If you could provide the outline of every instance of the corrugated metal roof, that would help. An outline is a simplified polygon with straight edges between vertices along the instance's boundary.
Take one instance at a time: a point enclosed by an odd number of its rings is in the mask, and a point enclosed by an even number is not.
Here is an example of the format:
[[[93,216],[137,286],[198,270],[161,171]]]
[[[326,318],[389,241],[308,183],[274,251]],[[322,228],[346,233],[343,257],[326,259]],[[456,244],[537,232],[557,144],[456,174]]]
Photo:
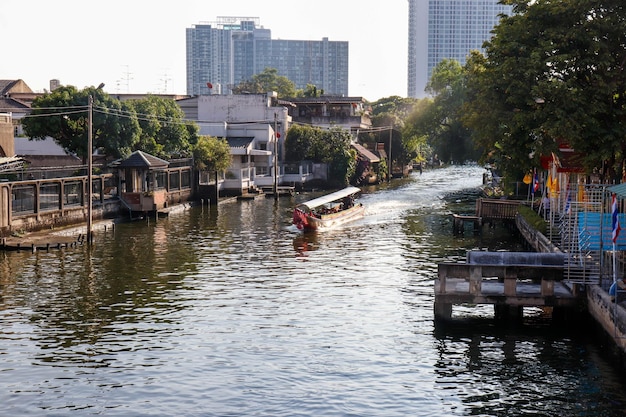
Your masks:
[[[617,185],[609,187],[608,188],[609,191],[616,194],[619,198],[626,199],[626,183],[622,183]]]
[[[21,158],[16,156],[11,156],[13,157],[0,157],[0,172],[5,171],[21,168],[24,162],[25,161]]]
[[[352,143],[351,146],[353,146],[357,151],[360,154],[371,162],[375,163],[376,162],[380,162],[380,158],[372,152],[367,149],[363,146],[357,143]]]

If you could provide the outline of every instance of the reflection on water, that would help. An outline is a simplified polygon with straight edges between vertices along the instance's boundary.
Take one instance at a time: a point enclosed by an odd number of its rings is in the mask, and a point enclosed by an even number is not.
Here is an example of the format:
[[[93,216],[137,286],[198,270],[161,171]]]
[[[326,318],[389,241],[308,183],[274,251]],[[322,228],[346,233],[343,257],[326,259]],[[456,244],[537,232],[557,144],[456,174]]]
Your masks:
[[[314,233],[300,233],[295,237],[293,239],[293,243],[294,249],[298,255],[303,256],[307,256],[307,252],[317,250],[319,247],[317,233],[313,232]]]
[[[503,228],[485,229],[483,235],[452,236],[446,193],[477,186],[483,177],[481,168],[452,167],[365,189],[361,198],[366,207],[366,216],[329,232],[303,234],[290,224],[292,206],[312,195],[227,203],[216,208],[199,207],[156,221],[118,225],[115,230],[96,234],[96,245],[47,252],[0,254],[0,415],[74,415],[141,416],[202,415],[221,416],[266,415],[443,416],[458,415],[618,415],[625,405],[624,382],[587,335],[552,327],[538,316],[520,328],[495,327],[486,308],[460,307],[456,326],[433,326],[433,284],[438,262],[462,259],[468,249],[502,249],[517,245],[516,237]]]

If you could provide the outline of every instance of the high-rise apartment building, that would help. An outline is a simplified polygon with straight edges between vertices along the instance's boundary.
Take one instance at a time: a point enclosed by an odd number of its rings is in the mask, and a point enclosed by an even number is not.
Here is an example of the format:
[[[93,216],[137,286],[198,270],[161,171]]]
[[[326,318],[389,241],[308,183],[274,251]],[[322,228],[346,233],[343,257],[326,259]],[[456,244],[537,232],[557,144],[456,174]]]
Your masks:
[[[491,31],[498,22],[502,14],[510,15],[513,7],[499,4],[497,0],[409,0],[408,79],[408,96],[420,98],[426,95],[424,90],[434,68],[443,59],[455,59],[464,65],[470,50],[482,50],[482,43],[492,37]]]
[[[214,93],[229,94],[232,86],[251,79],[253,75],[260,73],[266,68],[275,68],[279,75],[286,77],[293,81],[298,89],[304,89],[309,83],[329,94],[348,95],[348,57],[349,49],[347,41],[329,41],[327,37],[319,41],[295,40],[271,40],[271,30],[260,27],[259,18],[235,17],[219,17],[215,23],[199,24],[186,29],[187,95],[201,95]]]

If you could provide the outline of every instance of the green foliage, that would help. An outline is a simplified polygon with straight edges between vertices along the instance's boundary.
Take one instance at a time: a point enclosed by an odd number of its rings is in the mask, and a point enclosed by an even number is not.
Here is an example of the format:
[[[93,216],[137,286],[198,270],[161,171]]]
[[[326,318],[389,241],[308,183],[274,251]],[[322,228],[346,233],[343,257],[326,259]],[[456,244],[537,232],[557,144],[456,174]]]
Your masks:
[[[277,69],[273,68],[265,68],[263,72],[254,75],[251,80],[243,81],[232,89],[233,94],[264,94],[273,91],[277,92],[278,97],[296,97],[296,92],[295,83],[294,83],[286,77],[278,75]]]
[[[133,109],[126,104],[112,98],[100,89],[90,87],[79,91],[74,86],[64,86],[38,97],[32,103],[32,113],[22,121],[25,132],[31,139],[42,140],[51,136],[66,152],[77,155],[86,161],[88,154],[88,96],[93,98],[92,138],[94,147],[115,158],[128,156],[139,139],[139,127]]]
[[[350,148],[350,144],[352,139],[348,131],[340,128],[335,128],[328,130],[323,130],[319,128],[308,126],[294,125],[289,129],[285,141],[286,159],[291,162],[306,160],[326,163],[329,167],[329,182],[338,185],[345,185],[354,174],[356,167],[356,152]]]
[[[435,68],[427,85],[427,91],[435,96],[432,100],[423,101],[421,106],[410,116],[411,123],[407,123],[406,137],[416,137],[425,136],[438,159],[448,162],[455,161],[477,160],[480,156],[476,150],[469,131],[463,123],[463,106],[466,99],[466,73],[463,67],[456,60],[443,59]]]
[[[370,149],[375,149],[376,143],[380,142],[385,143],[387,152],[389,152],[390,133],[391,135],[391,155],[396,164],[403,165],[407,164],[417,157],[420,149],[421,149],[424,141],[411,137],[404,136],[404,128],[406,125],[406,120],[408,116],[421,101],[413,98],[402,98],[398,96],[391,96],[372,103],[372,125],[381,129],[375,129],[375,133],[362,132],[359,138],[360,142],[367,144]],[[391,128],[391,132],[385,128]]]
[[[320,129],[305,125],[294,125],[289,128],[285,141],[285,160],[292,162],[296,162],[304,160],[310,160],[320,162],[324,156],[316,154],[315,149],[317,143],[321,142],[322,131]]]
[[[135,145],[133,150],[140,150],[161,158],[168,159],[191,155],[192,146],[197,140],[198,125],[184,121],[184,113],[174,100],[151,95],[142,99],[132,100],[128,103],[136,112],[141,130],[139,142]]]
[[[507,176],[517,167],[524,169],[537,165],[540,154],[558,153],[559,142],[565,140],[584,156],[584,167],[589,171],[598,167],[608,177],[620,176],[626,153],[626,78],[623,68],[626,57],[626,11],[621,0],[575,0],[547,1],[509,0],[517,14],[504,18],[495,29],[493,39],[486,43],[486,58],[474,53],[466,65],[468,73],[469,97],[465,119],[474,132],[476,140],[484,150],[483,159],[495,161]]]
[[[357,155],[355,150],[351,149],[350,144],[352,139],[348,131],[340,128],[332,128],[331,130],[324,132],[323,139],[324,144],[323,149],[324,157],[323,162],[327,163],[329,167],[329,182],[336,184],[338,186],[343,186],[348,184],[349,180],[354,174],[356,167],[356,161]]]
[[[200,136],[193,148],[193,154],[195,167],[200,171],[207,171],[212,172],[216,171],[221,172],[225,171],[230,166],[231,162],[230,147],[225,139],[219,139],[215,137],[207,136]]]
[[[127,157],[132,151],[140,150],[165,159],[190,155],[192,146],[197,140],[198,126],[194,123],[184,122],[184,114],[174,100],[151,96],[141,99],[122,102],[111,97],[100,89],[90,87],[79,91],[74,86],[64,86],[33,100],[31,115],[23,120],[24,130],[29,137],[36,140],[52,137],[66,152],[77,155],[86,161],[88,140],[88,96],[93,97],[92,116],[92,136],[94,148],[113,158]]]
[[[306,88],[303,90],[297,90],[296,93],[296,97],[301,97],[312,98],[321,97],[324,93],[324,89],[319,89],[318,91],[317,86],[316,86],[312,84],[307,84]]]
[[[547,225],[545,220],[537,213],[531,208],[527,206],[519,204],[518,208],[518,212],[526,221],[529,225],[539,232],[545,235],[547,230]]]
[[[372,104],[372,117],[371,117],[373,126],[392,126],[397,129],[403,128],[405,120],[419,102],[419,99],[411,98],[404,98],[397,96],[389,96],[391,97],[382,98]]]

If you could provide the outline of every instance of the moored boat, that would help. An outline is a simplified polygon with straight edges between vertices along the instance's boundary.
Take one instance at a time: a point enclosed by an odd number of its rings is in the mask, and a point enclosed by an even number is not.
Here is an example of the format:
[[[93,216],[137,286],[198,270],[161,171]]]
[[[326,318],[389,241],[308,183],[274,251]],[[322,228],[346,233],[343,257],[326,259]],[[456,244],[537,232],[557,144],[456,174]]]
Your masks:
[[[355,197],[361,190],[356,187],[351,186],[343,189],[299,204],[294,208],[293,217],[293,224],[297,226],[300,230],[309,231],[322,230],[331,228],[363,216],[365,208],[362,204],[355,202]]]

